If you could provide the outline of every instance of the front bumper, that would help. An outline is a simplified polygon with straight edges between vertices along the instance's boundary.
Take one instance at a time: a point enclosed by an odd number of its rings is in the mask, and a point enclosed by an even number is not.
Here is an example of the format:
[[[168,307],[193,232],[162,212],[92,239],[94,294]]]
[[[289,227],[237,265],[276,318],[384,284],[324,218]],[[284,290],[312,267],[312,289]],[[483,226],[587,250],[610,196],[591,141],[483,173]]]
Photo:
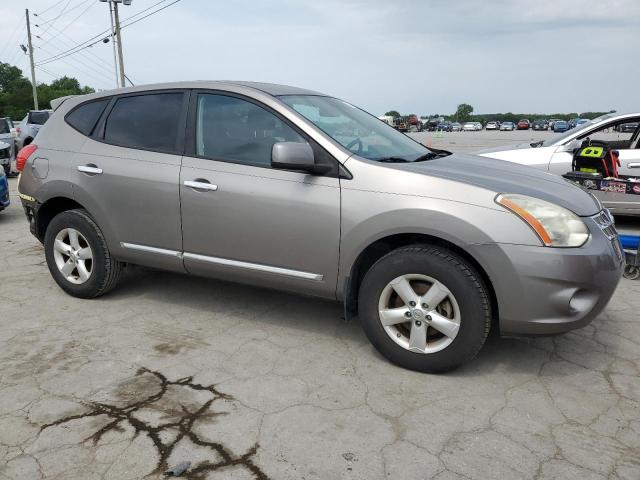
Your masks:
[[[477,247],[478,260],[486,267],[497,297],[500,331],[502,335],[548,335],[561,333],[587,325],[603,310],[611,298],[621,278],[624,266],[624,256],[616,246],[619,242],[617,236],[610,240],[593,218],[584,219],[592,234],[585,245],[579,248],[554,248],[506,244],[481,245]]]

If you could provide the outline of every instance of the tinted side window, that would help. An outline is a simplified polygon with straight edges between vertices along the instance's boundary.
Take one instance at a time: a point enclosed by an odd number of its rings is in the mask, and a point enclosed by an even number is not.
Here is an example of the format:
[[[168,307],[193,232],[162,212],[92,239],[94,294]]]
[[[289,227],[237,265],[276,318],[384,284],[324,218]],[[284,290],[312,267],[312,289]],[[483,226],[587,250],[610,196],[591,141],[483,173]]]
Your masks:
[[[11,128],[8,120],[6,119],[0,119],[0,134],[5,134],[10,133],[10,128]]]
[[[131,148],[145,149],[171,153],[175,152],[183,100],[183,93],[163,93],[124,97],[117,100],[106,121],[104,140],[109,143]]]
[[[280,141],[297,142],[306,142],[302,137],[276,115],[253,103],[239,98],[213,94],[201,94],[198,98],[196,130],[196,154],[203,157],[232,162],[265,167],[269,167],[271,163],[271,153],[273,144]]]
[[[29,118],[27,122],[31,124],[44,125],[48,119],[50,115],[49,112],[45,111],[40,111],[38,112],[30,112],[28,115]]]
[[[85,135],[90,135],[97,121],[109,102],[108,98],[84,104],[74,110],[65,117],[68,124]]]

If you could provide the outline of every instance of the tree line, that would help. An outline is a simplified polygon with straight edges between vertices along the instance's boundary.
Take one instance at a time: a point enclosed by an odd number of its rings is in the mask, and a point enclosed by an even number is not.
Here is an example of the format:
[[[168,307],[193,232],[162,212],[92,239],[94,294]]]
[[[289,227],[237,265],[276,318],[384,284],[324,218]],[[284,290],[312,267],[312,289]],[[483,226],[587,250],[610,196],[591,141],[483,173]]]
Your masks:
[[[0,117],[9,117],[16,121],[21,120],[29,110],[33,109],[32,83],[24,76],[21,69],[7,63],[0,62]],[[84,94],[96,92],[93,88],[86,86],[81,86],[78,80],[69,76],[64,76],[49,83],[37,83],[37,91],[39,103],[39,108],[44,109],[50,108],[50,101],[61,96]]]
[[[458,122],[478,121],[484,124],[489,121],[510,122],[516,123],[523,118],[532,121],[539,119],[552,119],[570,120],[574,118],[583,118],[592,119],[608,113],[614,113],[615,110],[604,112],[585,112],[579,113],[575,112],[563,113],[515,113],[511,112],[503,113],[481,114],[473,114],[474,107],[468,104],[465,103],[458,105],[455,113],[448,115],[440,115],[436,114],[419,117],[423,119],[438,117],[444,117],[445,121]],[[390,110],[384,114],[396,118],[402,116],[397,110]]]

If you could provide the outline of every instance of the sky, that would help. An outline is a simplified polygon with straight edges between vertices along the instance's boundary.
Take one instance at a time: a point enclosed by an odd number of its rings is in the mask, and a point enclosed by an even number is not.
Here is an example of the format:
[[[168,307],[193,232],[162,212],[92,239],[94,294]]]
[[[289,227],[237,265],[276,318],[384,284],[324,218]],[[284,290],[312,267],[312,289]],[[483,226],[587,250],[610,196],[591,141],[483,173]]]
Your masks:
[[[459,103],[471,103],[476,113],[516,112],[523,113],[548,113],[599,111],[640,112],[640,97],[636,80],[640,77],[640,0],[407,0],[182,0],[122,31],[126,74],[137,84],[179,80],[224,79],[275,82],[307,88],[345,99],[377,115],[393,109],[405,114],[451,114]],[[0,0],[0,61],[16,64],[29,76],[28,58],[17,46],[26,39],[25,8],[38,15],[32,17],[36,63],[43,62],[36,70],[36,80],[48,82],[64,74],[99,90],[116,87],[111,43],[100,43],[68,57],[46,63],[47,59],[110,28],[108,6],[96,0]],[[121,20],[154,5],[160,0],[133,0],[132,6],[120,6]],[[165,0],[147,13],[175,0]]]

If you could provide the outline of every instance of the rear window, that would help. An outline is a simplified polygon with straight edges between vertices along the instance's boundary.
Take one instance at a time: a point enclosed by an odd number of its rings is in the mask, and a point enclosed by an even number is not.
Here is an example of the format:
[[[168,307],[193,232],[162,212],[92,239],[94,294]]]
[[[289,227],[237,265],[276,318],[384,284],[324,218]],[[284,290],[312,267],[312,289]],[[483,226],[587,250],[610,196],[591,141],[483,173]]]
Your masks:
[[[176,151],[176,146],[183,99],[183,92],[177,93],[162,93],[123,97],[118,99],[110,113],[106,122],[104,138],[106,142],[125,147],[172,153]]]
[[[45,124],[51,114],[47,111],[43,111],[41,112],[30,112],[29,114],[28,123],[32,124],[43,125]]]
[[[108,98],[83,104],[72,111],[66,116],[67,123],[80,132],[87,136],[91,134],[100,116],[109,102]]]

